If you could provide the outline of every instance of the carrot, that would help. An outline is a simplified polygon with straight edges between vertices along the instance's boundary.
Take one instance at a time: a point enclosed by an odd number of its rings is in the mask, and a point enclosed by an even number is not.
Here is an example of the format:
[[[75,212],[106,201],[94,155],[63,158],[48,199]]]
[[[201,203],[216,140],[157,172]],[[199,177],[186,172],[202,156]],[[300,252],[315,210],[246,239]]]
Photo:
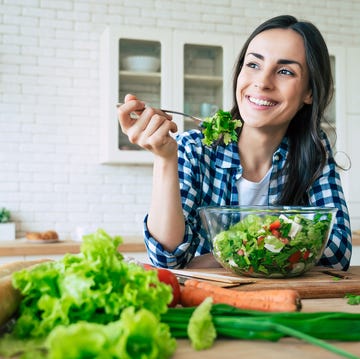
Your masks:
[[[301,307],[301,299],[297,290],[287,289],[261,290],[251,291],[241,291],[223,288],[209,283],[203,282],[194,279],[190,279],[185,282],[181,294],[181,303],[183,307],[198,306],[207,297],[212,297],[214,303],[219,303],[228,304],[241,309],[262,311],[269,312],[287,312],[300,311]]]

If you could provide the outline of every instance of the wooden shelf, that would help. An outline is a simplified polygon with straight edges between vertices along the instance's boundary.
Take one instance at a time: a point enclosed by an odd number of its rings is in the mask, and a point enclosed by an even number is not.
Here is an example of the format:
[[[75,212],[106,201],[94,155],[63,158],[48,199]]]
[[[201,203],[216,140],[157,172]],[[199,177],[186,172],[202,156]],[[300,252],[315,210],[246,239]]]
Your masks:
[[[121,80],[127,82],[136,82],[148,84],[154,84],[159,85],[161,82],[161,74],[158,72],[142,72],[124,71],[120,71],[119,74],[121,76]]]
[[[184,77],[186,83],[190,85],[196,85],[200,86],[204,85],[221,86],[223,85],[223,78],[218,76],[208,76],[202,75],[186,74]]]

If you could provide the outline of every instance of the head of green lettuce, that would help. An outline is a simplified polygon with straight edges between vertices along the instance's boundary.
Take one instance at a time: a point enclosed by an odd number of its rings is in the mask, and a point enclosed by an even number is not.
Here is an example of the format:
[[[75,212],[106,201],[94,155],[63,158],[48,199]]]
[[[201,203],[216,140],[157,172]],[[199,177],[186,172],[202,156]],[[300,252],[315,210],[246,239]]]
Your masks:
[[[40,354],[47,358],[122,358],[169,358],[176,349],[176,341],[171,336],[168,326],[160,322],[160,315],[167,311],[167,306],[172,300],[171,288],[165,284],[160,282],[155,271],[146,271],[139,265],[125,261],[118,249],[123,239],[119,236],[111,237],[104,230],[100,229],[94,233],[84,236],[80,254],[66,254],[61,260],[44,262],[29,270],[23,270],[13,274],[13,286],[20,291],[22,298],[16,319],[7,334],[0,341],[0,355],[10,355],[9,349],[26,352],[26,358],[41,358]]]

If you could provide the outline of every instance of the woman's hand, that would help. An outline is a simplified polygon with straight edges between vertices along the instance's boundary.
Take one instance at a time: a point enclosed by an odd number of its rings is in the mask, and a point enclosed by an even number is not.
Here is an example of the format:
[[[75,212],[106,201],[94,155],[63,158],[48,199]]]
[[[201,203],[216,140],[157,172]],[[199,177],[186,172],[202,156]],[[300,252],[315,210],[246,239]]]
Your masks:
[[[172,121],[172,117],[158,109],[145,106],[145,102],[138,100],[135,95],[127,94],[125,98],[124,104],[118,107],[118,116],[120,125],[123,133],[126,134],[130,142],[150,151],[155,155],[163,158],[174,157],[175,153],[177,156],[177,144],[173,137],[169,134],[177,132],[177,125]],[[131,115],[131,113],[136,113],[139,117],[135,120]]]

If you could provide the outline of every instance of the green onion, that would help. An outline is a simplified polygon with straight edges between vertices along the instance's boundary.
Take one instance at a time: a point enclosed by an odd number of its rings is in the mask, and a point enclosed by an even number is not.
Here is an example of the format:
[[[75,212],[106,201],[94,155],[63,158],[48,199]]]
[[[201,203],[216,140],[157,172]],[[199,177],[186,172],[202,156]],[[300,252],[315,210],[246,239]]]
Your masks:
[[[352,359],[358,359],[358,356],[352,354],[325,341],[326,340],[351,341],[360,341],[360,313],[332,312],[316,312],[312,313],[294,312],[269,313],[239,309],[229,305],[223,304],[213,304],[211,310],[212,319],[218,336],[223,337],[236,339],[277,341],[284,337],[293,337],[317,346],[341,356]],[[161,321],[169,325],[172,335],[176,338],[186,338],[186,332],[188,324],[195,307],[190,307],[186,308],[170,308],[167,312],[162,315]]]

